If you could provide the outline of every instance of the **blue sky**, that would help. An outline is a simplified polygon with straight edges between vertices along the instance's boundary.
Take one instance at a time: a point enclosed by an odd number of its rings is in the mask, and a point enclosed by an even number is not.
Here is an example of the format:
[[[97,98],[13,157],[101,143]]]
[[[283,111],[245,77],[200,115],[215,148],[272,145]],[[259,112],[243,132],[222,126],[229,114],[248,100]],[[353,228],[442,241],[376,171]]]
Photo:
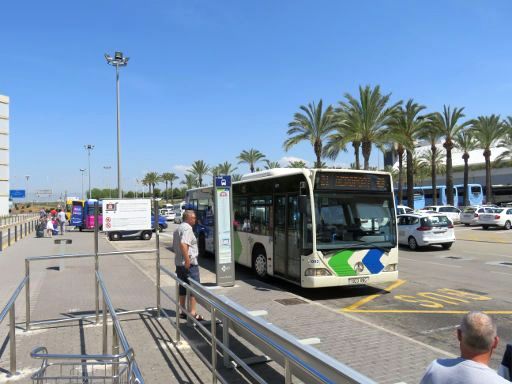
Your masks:
[[[24,175],[30,175],[29,190],[51,188],[58,193],[79,194],[81,189],[80,168],[87,168],[87,157],[83,144],[95,144],[91,167],[93,188],[114,185],[116,178],[115,71],[104,62],[103,53],[120,50],[130,57],[129,65],[121,71],[122,170],[124,187],[135,189],[137,179],[149,171],[182,173],[193,161],[201,159],[212,165],[227,161],[236,163],[236,156],[244,149],[257,148],[271,160],[298,158],[311,162],[315,159],[310,144],[304,143],[285,153],[281,146],[286,137],[287,125],[300,105],[322,98],[325,103],[337,103],[347,91],[354,95],[359,85],[379,85],[396,100],[413,98],[435,112],[445,104],[466,107],[467,118],[492,113],[510,115],[512,83],[511,15],[512,5],[509,1],[438,0],[434,1],[391,0],[387,1],[185,1],[51,1],[17,1],[3,3],[0,27],[0,93],[11,97],[11,188],[26,187]],[[354,158],[351,152],[340,155],[335,164],[349,164]],[[372,164],[381,163],[374,149]],[[240,165],[238,172],[245,173],[247,168]],[[113,166],[109,172],[103,166]]]

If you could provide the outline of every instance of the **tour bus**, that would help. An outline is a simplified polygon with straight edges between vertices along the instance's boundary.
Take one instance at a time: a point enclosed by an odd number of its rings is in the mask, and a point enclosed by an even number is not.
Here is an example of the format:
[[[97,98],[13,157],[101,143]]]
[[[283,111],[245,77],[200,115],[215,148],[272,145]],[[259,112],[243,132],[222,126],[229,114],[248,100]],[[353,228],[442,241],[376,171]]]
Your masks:
[[[423,187],[414,187],[413,190],[413,194],[414,202],[413,209],[417,209],[415,210],[421,209],[425,207],[425,197],[423,189]],[[395,199],[396,205],[404,205],[409,206],[407,196],[407,189],[406,186],[403,190],[402,195],[402,203],[398,202],[398,190],[396,187],[394,191],[395,195]]]
[[[389,173],[351,170],[276,168],[244,175],[241,181],[233,183],[233,223],[234,233],[233,244],[235,261],[252,269],[259,277],[274,276],[308,288],[381,283],[395,281],[398,277],[398,257],[396,215],[391,176]],[[186,191],[186,204],[195,209],[199,224],[195,227],[200,255],[214,251],[214,212],[212,187],[203,187]]]
[[[71,219],[73,204],[73,202],[79,202],[81,201],[83,206],[83,200],[81,200],[77,197],[67,197],[66,200],[66,204],[65,209],[66,217],[68,221]]]
[[[447,189],[445,185],[436,185],[437,201],[437,205],[448,205],[447,196],[446,191]],[[423,188],[425,197],[425,202],[426,206],[430,206],[434,204],[433,199],[433,191],[432,186],[425,186],[421,188]],[[457,205],[458,199],[458,192],[454,185],[453,192],[453,200],[455,205]]]
[[[464,206],[464,197],[467,192],[468,194],[468,206],[475,206],[482,205],[484,196],[483,189],[481,184],[468,184],[465,192],[463,184],[459,184],[454,186],[457,191],[458,200],[455,205]]]
[[[99,229],[102,229],[102,202],[95,199],[89,199],[84,202],[78,201],[73,201],[72,216],[71,215],[70,225],[74,225],[76,227],[81,231],[84,229],[94,229],[94,206],[96,202],[98,205],[98,221]]]

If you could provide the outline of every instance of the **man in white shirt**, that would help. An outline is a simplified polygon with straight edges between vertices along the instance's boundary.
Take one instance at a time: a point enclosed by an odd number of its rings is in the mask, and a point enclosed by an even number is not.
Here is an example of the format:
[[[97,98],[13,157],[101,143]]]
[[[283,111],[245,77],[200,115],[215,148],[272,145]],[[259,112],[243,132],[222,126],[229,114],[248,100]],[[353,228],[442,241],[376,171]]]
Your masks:
[[[64,233],[64,226],[67,220],[66,215],[63,209],[60,209],[59,214],[58,212],[57,217],[60,228],[61,235],[65,234]]]
[[[499,342],[496,325],[493,319],[489,316],[481,312],[470,312],[464,316],[460,325],[457,331],[457,336],[460,346],[461,357],[453,359],[437,359],[430,364],[420,384],[507,384],[506,380],[500,376],[488,366],[491,357]]]
[[[196,222],[196,216],[194,210],[186,210],[182,217],[183,221],[173,233],[173,248],[175,256],[176,273],[179,279],[188,284],[190,279],[200,282],[198,259],[198,249],[197,240],[193,231],[193,226]],[[202,321],[203,317],[196,313],[196,299],[190,294],[189,310],[192,316],[197,320]],[[181,284],[179,287],[179,299],[181,307],[185,307],[186,290]],[[186,318],[186,314],[180,314],[180,318]]]

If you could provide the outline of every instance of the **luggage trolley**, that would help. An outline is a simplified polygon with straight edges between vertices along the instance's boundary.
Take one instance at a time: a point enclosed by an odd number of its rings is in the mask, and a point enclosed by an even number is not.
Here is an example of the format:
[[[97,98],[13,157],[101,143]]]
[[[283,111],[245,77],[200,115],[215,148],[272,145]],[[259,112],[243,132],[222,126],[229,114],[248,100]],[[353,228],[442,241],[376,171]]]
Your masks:
[[[48,354],[47,347],[40,347],[32,350],[31,357],[42,360],[41,366],[31,377],[33,384],[108,384],[137,384],[141,382],[133,375],[132,369],[133,355],[133,350],[131,349],[120,355],[80,355]]]

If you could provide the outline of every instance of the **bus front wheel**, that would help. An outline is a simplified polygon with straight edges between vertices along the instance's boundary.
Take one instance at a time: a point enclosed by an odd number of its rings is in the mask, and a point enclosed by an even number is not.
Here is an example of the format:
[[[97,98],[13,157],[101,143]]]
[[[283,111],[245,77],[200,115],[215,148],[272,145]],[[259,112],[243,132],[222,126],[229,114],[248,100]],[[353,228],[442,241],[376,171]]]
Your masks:
[[[267,260],[265,252],[263,249],[260,248],[255,250],[253,258],[253,269],[257,276],[261,279],[265,279],[267,276]]]

